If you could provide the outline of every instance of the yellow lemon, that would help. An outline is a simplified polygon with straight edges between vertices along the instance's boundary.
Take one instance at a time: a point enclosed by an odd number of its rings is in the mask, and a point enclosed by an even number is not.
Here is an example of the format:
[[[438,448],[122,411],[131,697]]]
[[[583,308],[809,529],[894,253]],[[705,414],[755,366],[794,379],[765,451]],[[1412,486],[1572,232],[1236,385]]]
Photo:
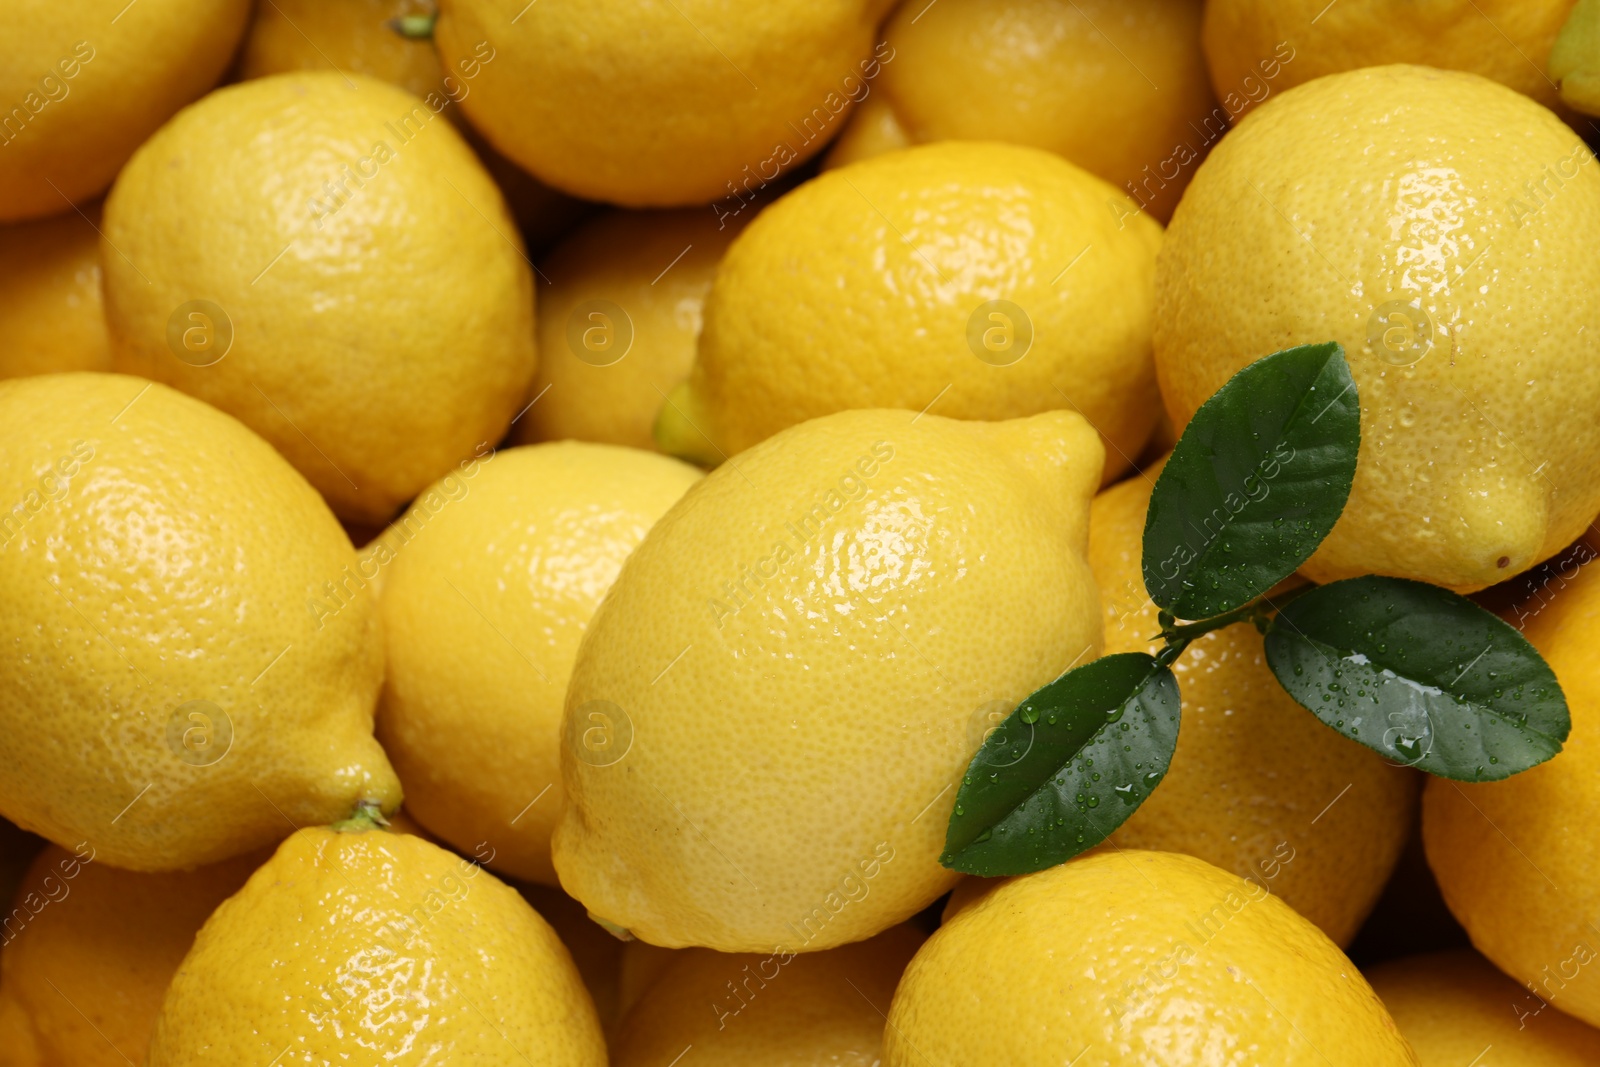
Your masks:
[[[1243,114],[1273,93],[1331,74],[1387,64],[1410,63],[1470,72],[1490,78],[1553,108],[1559,99],[1556,84],[1546,73],[1546,59],[1576,0],[1433,0],[1420,4],[1381,0],[1343,0],[1331,5],[1325,0],[1211,0],[1205,6],[1203,42],[1214,89],[1232,113]]]
[[[1250,625],[1235,625],[1200,637],[1173,665],[1183,703],[1177,750],[1165,779],[1110,840],[1114,846],[1188,853],[1250,880],[1283,899],[1338,944],[1347,945],[1380,895],[1410,832],[1419,789],[1415,775],[1324,726],[1284,691],[1266,664],[1261,635]],[[1088,558],[1102,595],[1106,653],[1157,650],[1151,640],[1161,629],[1141,573],[1142,536],[1156,469],[1100,493],[1092,507]]]
[[[786,0],[749,7],[697,0],[642,5],[630,0],[443,0],[435,39],[447,67],[493,53],[461,106],[500,151],[550,185],[578,196],[633,206],[685,206],[727,197],[748,197],[827,144],[882,63],[872,44],[875,29],[890,0]]]
[[[422,101],[392,86],[360,76],[304,72],[254,80],[216,92],[179,115],[140,149],[121,175],[105,207],[106,303],[118,368],[173,385],[233,414],[272,442],[321,491],[341,517],[379,523],[477,447],[500,439],[522,402],[535,367],[531,273],[501,195],[454,128]]]
[[[864,409],[806,422],[763,443],[698,483],[663,517],[627,561],[584,637],[567,691],[561,773],[570,800],[552,846],[562,885],[598,918],[655,944],[747,952],[818,950],[877,934],[929,905],[958,879],[937,863],[960,776],[981,742],[988,707],[1015,704],[1077,659],[1093,658],[1101,642],[1096,592],[1084,557],[1088,504],[1104,460],[1096,435],[1081,417],[1065,411],[991,424]]]
[[[607,1056],[593,1005],[565,947],[547,923],[512,889],[475,865],[416,837],[372,829],[306,828],[294,834],[203,926],[168,990],[151,1042],[148,1067],[182,1067],[219,1063],[323,1064],[332,1062],[550,1064],[603,1067]]]
[[[1424,1067],[1588,1067],[1600,1061],[1600,1032],[1547,1006],[1471,950],[1455,950],[1391,961],[1367,970],[1366,976]]]
[[[906,144],[945,140],[995,140],[1033,146],[1055,152],[1121,189],[1162,222],[1166,221],[1205,150],[1226,128],[1227,116],[1216,114],[1200,44],[1201,0],[1004,0],[998,4],[984,0],[905,0],[886,24],[883,38],[891,50],[875,86],[827,158],[832,166]],[[1121,213],[1120,199],[1106,208]]]
[[[872,1067],[880,1062],[885,1014],[902,971],[925,937],[913,927],[900,924],[869,940],[821,952],[799,955],[783,951],[747,954],[724,954],[700,947],[679,952],[622,1024],[612,1048],[612,1067],[662,1067],[692,1047],[693,1062],[708,1067],[747,1067],[752,1064],[825,1064],[843,1067]]]
[[[0,814],[69,848],[87,841],[102,863],[148,871],[211,863],[274,842],[297,825],[333,821],[364,800],[391,811],[400,804],[399,784],[370,731],[384,663],[377,604],[370,593],[354,592],[338,610],[319,618],[304,607],[315,589],[357,566],[358,557],[321,498],[272,448],[235,420],[165,386],[118,375],[61,374],[0,381],[0,644],[9,651],[0,661]]]
[[[1161,229],[1106,183],[1049,153],[1020,146],[951,142],[910,149],[828,172],[765,209],[734,242],[716,273],[692,377],[662,410],[657,436],[669,451],[714,463],[805,419],[853,408],[895,407],[964,419],[999,420],[1060,408],[1077,409],[1107,442],[1107,475],[1127,468],[1153,429],[1159,406],[1150,352],[1154,265]],[[1128,208],[1121,221],[1107,204]]]
[[[1556,673],[1569,705],[1573,727],[1562,752],[1551,761],[1500,782],[1473,784],[1431,779],[1424,794],[1423,827],[1427,856],[1447,904],[1481,953],[1531,991],[1524,1005],[1534,1011],[1543,1001],[1594,1026],[1600,1026],[1600,936],[1593,919],[1600,906],[1600,849],[1583,829],[1600,820],[1600,668],[1593,645],[1600,632],[1600,570],[1583,568],[1526,621],[1524,633]]]
[[[165,991],[201,925],[223,900],[239,888],[266,857],[255,853],[190,871],[154,874],[123,871],[97,861],[92,847],[72,851],[50,845],[36,859],[5,921],[4,947],[0,951],[0,1018],[14,1011],[29,1031],[23,1042],[35,1047],[37,1063],[86,1067],[121,1067],[142,1062]]]
[[[68,371],[108,371],[112,364],[103,308],[97,206],[89,206],[82,216],[73,210],[54,217],[0,227],[0,378]]]
[[[662,456],[611,446],[567,442],[500,451],[435,484],[366,552],[369,569],[383,568],[382,608],[389,666],[378,714],[378,736],[401,777],[409,813],[442,840],[518,878],[555,884],[549,844],[563,805],[559,760],[562,702],[581,636],[625,559],[659,517],[701,476],[696,469]]]
[[[1010,881],[965,908],[932,936],[906,969],[889,1012],[884,1043],[886,1067],[933,1063],[1101,1067],[1136,1063],[1153,1067],[1213,1067],[1246,1061],[1294,1067],[1415,1065],[1416,1060],[1361,974],[1318,929],[1259,886],[1185,855],[1131,850],[1088,857]]]
[[[568,438],[655,449],[651,426],[667,392],[689,374],[702,321],[702,309],[718,263],[741,226],[702,208],[662,212],[611,211],[585,223],[542,261],[539,269],[550,284],[541,291],[539,333],[540,366],[532,387],[532,404],[514,427],[515,440],[524,443]]]
[[[1348,506],[1303,572],[1317,582],[1374,572],[1426,581],[1463,591],[1479,589],[1527,569],[1571,543],[1600,510],[1600,424],[1570,417],[1600,403],[1600,275],[1590,251],[1600,242],[1600,166],[1573,130],[1528,98],[1473,74],[1392,65],[1329,76],[1273,98],[1232,132],[1202,165],[1172,221],[1157,267],[1156,364],[1166,405],[1179,427],[1235,372],[1255,359],[1300,343],[1341,341],[1361,397],[1362,449]]]
[[[209,89],[225,71],[250,15],[250,0],[151,0],[123,5],[61,3],[56,0],[13,0],[0,23],[0,55],[7,57],[0,75],[0,222],[55,214],[104,191],[136,148],[177,110]]]
[[[582,905],[558,889],[538,884],[526,884],[518,887],[523,896],[553,929],[569,952],[594,1005],[603,1030],[610,1033],[618,1022],[623,954],[627,944],[590,918]]]

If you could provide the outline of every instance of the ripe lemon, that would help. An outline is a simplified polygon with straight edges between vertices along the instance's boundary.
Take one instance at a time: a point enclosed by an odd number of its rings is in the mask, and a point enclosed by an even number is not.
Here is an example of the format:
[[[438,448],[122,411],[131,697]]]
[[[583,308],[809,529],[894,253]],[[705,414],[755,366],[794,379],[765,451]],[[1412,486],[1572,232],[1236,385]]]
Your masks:
[[[305,605],[322,583],[343,582],[359,559],[321,498],[270,446],[229,416],[166,387],[119,375],[61,374],[0,381],[0,645],[9,650],[0,660],[0,814],[67,847],[87,841],[102,863],[144,870],[176,869],[214,862],[278,840],[295,825],[333,821],[365,799],[391,811],[400,804],[399,784],[370,730],[384,662],[375,597],[353,589],[337,610],[317,618]]]
[[[898,407],[963,419],[999,420],[1061,408],[1076,408],[1102,435],[1107,445],[1107,476],[1126,468],[1154,428],[1158,402],[1150,352],[1153,270],[1161,229],[1106,183],[1049,153],[1021,146],[951,142],[910,149],[828,172],[767,207],[734,242],[716,273],[692,377],[662,410],[657,436],[668,451],[714,463],[805,419],[853,408]],[[1107,206],[1118,202],[1129,210],[1122,220]]]
[[[561,884],[598,918],[655,944],[750,952],[818,950],[877,934],[927,906],[958,879],[937,863],[960,775],[983,740],[980,716],[992,705],[1016,702],[1101,645],[1097,596],[1083,553],[1090,499],[1104,459],[1095,433],[1079,415],[1063,411],[990,425],[878,409],[826,416],[784,432],[713,472],[667,513],[628,559],[581,644],[566,696],[562,776],[570,802],[552,844]]]
[[[1456,950],[1390,961],[1368,970],[1365,975],[1416,1054],[1421,1067],[1461,1067],[1476,1062],[1483,1067],[1588,1067],[1600,1061],[1600,1032],[1547,1006],[1472,950]]]
[[[512,889],[475,865],[414,836],[379,831],[318,828],[297,831],[202,928],[167,992],[150,1047],[148,1067],[184,1067],[221,1062],[303,1064],[342,1062],[535,1063],[603,1067],[607,1057],[593,1006],[567,951],[549,925]]]
[[[1197,0],[1007,0],[945,0],[937,4],[907,0],[886,23],[883,39],[893,51],[874,87],[829,155],[829,165],[858,160],[890,147],[944,140],[999,140],[1053,151],[1123,190],[1160,221],[1166,221],[1204,152],[1226,130],[1227,115],[1215,112],[1200,42],[1202,3]]]
[[[493,52],[461,107],[498,149],[548,184],[578,196],[633,206],[686,206],[728,197],[747,198],[823,147],[840,129],[853,100],[861,98],[882,66],[872,36],[891,0],[787,0],[750,7],[700,0],[644,5],[628,0],[443,0],[435,37],[446,67]]]
[[[1527,569],[1571,543],[1600,510],[1600,425],[1570,415],[1600,404],[1600,281],[1591,251],[1600,241],[1600,168],[1573,130],[1530,99],[1476,75],[1393,65],[1328,76],[1272,99],[1227,137],[1202,166],[1172,221],[1157,267],[1156,364],[1166,405],[1178,427],[1237,370],[1260,357],[1303,342],[1342,342],[1361,396],[1362,449],[1352,493],[1338,525],[1302,570],[1316,582],[1375,572],[1426,581],[1463,591],[1477,590]]]
[[[535,367],[531,273],[501,195],[454,128],[422,101],[389,85],[357,75],[301,72],[254,80],[218,91],[179,115],[141,148],[122,173],[105,207],[107,309],[118,368],[169,383],[235,415],[278,447],[346,519],[380,522],[464,457],[501,437],[520,406]]]
[[[1334,73],[1395,63],[1411,63],[1475,73],[1503,84],[1552,108],[1557,104],[1557,85],[1546,75],[1545,61],[1576,0],[1433,0],[1425,4],[1403,4],[1388,0],[1343,0],[1331,6],[1324,0],[1211,0],[1206,5],[1202,41],[1216,94],[1235,115],[1247,112],[1271,94]]]
[[[540,292],[539,369],[532,387],[533,405],[517,421],[513,437],[521,443],[569,438],[653,449],[652,425],[667,391],[689,374],[701,325],[703,305],[718,263],[741,226],[702,208],[662,212],[611,211],[585,223],[541,262],[541,272],[551,283]]]
[[[255,853],[190,871],[157,874],[128,872],[97,862],[92,847],[72,851],[50,845],[36,859],[7,916],[0,958],[0,1018],[17,1017],[26,1031],[19,1039],[36,1052],[22,1063],[71,1064],[75,1067],[123,1067],[128,1063],[142,1063],[165,991],[201,925],[219,904],[239,888],[266,857]],[[7,1034],[7,1048],[15,1050],[17,1037]]]
[[[1295,908],[1338,944],[1347,945],[1382,891],[1410,831],[1420,785],[1411,771],[1391,766],[1377,754],[1329,730],[1285,693],[1265,663],[1262,636],[1249,625],[1236,625],[1202,636],[1172,665],[1182,694],[1183,713],[1176,754],[1162,783],[1110,839],[1115,847],[1185,852],[1256,883]],[[1092,507],[1088,558],[1102,596],[1106,653],[1157,650],[1151,638],[1160,632],[1157,609],[1145,590],[1139,560],[1155,469],[1100,493]]]
[[[367,551],[368,571],[383,569],[382,609],[389,664],[378,715],[378,736],[401,778],[409,813],[444,842],[518,878],[555,884],[549,843],[563,805],[559,758],[562,702],[580,638],[624,560],[660,516],[701,476],[696,469],[666,457],[618,447],[568,442],[500,451],[436,483]]]
[[[966,907],[933,935],[907,968],[889,1011],[884,1043],[886,1067],[933,1063],[1102,1067],[1135,1063],[1163,1067],[1255,1062],[1294,1067],[1415,1065],[1415,1060],[1377,998],[1356,969],[1318,929],[1262,888],[1186,855],[1132,850],[1086,857],[1008,882]]]
[[[524,898],[553,929],[569,952],[595,1006],[597,1017],[604,1031],[611,1033],[618,1022],[622,957],[627,945],[589,917],[583,905],[556,888],[535,884],[526,884],[518,887]]]
[[[700,947],[679,952],[624,1021],[612,1046],[612,1067],[661,1067],[692,1046],[694,1062],[709,1067],[746,1067],[751,1064],[821,1064],[869,1067],[880,1062],[885,1014],[902,971],[925,938],[922,932],[904,923],[866,941],[821,952],[798,955],[791,952],[724,954]]]
[[[107,371],[112,366],[102,300],[99,238],[96,230],[99,208],[90,205],[82,216],[73,211],[46,219],[0,227],[0,378],[68,371]]]
[[[1592,1025],[1600,1025],[1600,934],[1592,926],[1600,903],[1600,849],[1582,829],[1600,820],[1600,669],[1593,651],[1600,630],[1600,570],[1582,568],[1527,621],[1523,632],[1557,674],[1569,705],[1573,729],[1557,758],[1500,782],[1473,784],[1431,779],[1423,796],[1423,830],[1427,856],[1449,909],[1466,929],[1475,947],[1501,969],[1531,989],[1530,1010],[1541,1000]]]
[[[0,76],[0,222],[53,215],[104,191],[136,148],[178,109],[207,91],[225,71],[249,17],[250,0],[148,0],[116,10],[107,5],[85,5],[46,0],[12,0],[0,25],[0,54],[7,58]]]

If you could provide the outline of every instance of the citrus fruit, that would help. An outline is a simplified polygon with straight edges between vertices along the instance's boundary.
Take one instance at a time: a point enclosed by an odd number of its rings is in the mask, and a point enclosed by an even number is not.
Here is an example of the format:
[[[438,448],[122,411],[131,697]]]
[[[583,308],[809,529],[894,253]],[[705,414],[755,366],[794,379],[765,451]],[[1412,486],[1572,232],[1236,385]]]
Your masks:
[[[812,951],[866,938],[912,916],[952,886],[958,876],[937,863],[960,777],[983,738],[979,717],[993,703],[1015,704],[1077,659],[1092,659],[1101,644],[1097,598],[1083,553],[1088,505],[1104,459],[1096,436],[1081,416],[1064,411],[988,425],[899,411],[861,410],[820,418],[785,431],[710,474],[666,513],[626,562],[581,643],[566,697],[561,775],[570,801],[553,841],[553,859],[563,887],[602,921],[657,945],[709,947],[728,952]]]
[[[894,54],[828,158],[829,165],[854,161],[896,145],[944,140],[1006,141],[1053,151],[1117,187],[1159,220],[1166,221],[1205,150],[1226,130],[1227,116],[1216,110],[1200,45],[1201,3],[1197,0],[1081,0],[1067,5],[1056,0],[946,0],[934,5],[907,0],[886,23],[882,36]],[[1125,210],[1119,199],[1105,206],[1116,213]]]
[[[549,842],[563,805],[559,758],[563,696],[581,636],[624,560],[660,516],[700,477],[698,470],[666,457],[613,446],[566,442],[499,451],[430,487],[367,552],[368,571],[385,571],[381,600],[389,664],[377,719],[378,737],[400,776],[410,814],[446,843],[520,879],[555,884]]]
[[[1371,988],[1338,949],[1315,927],[1262,888],[1189,856],[1129,850],[1092,856],[1009,881],[966,907],[932,935],[905,971],[888,1015],[884,1038],[885,1067],[932,1063],[1102,1067],[1134,1063],[1163,1067],[1257,1061],[1290,1067],[1334,1064],[1411,1065],[1417,1063]]]
[[[692,1046],[695,1062],[711,1067],[744,1067],[751,1064],[820,1064],[869,1067],[880,1062],[885,1013],[904,967],[925,938],[921,932],[904,923],[866,941],[814,953],[782,952],[724,954],[700,947],[679,952],[624,1021],[612,1046],[612,1067],[659,1067]]]
[[[270,446],[232,418],[165,386],[118,375],[78,373],[0,381],[0,636],[8,655],[0,659],[0,814],[64,846],[91,845],[100,863],[145,870],[177,869],[213,862],[277,841],[297,825],[332,821],[367,799],[390,811],[400,804],[399,784],[370,731],[384,663],[377,603],[351,576],[359,559],[323,500]],[[322,587],[339,590],[334,609],[317,616],[307,605]]]
[[[178,109],[207,91],[225,71],[248,20],[250,0],[147,0],[122,6],[61,3],[56,0],[14,0],[0,25],[0,54],[7,58],[0,76],[0,222],[53,215],[104,191],[136,148]]]
[[[1366,976],[1424,1067],[1461,1067],[1476,1060],[1483,1067],[1586,1067],[1600,1061],[1600,1032],[1553,1009],[1471,950],[1455,950],[1389,961],[1368,970]]]
[[[1111,847],[1184,852],[1252,881],[1291,905],[1337,944],[1347,945],[1382,891],[1410,831],[1420,785],[1414,772],[1391,765],[1376,753],[1329,730],[1282,689],[1266,663],[1261,634],[1240,623],[1199,637],[1172,665],[1182,696],[1182,721],[1176,752],[1161,784],[1111,837]],[[1102,596],[1106,653],[1157,651],[1158,610],[1147,594],[1141,571],[1142,539],[1156,468],[1100,493],[1092,506],[1088,558]]]
[[[1127,200],[1105,182],[1045,151],[1012,145],[946,142],[889,154],[825,173],[765,209],[733,243],[716,273],[692,376],[662,409],[657,435],[669,452],[714,462],[737,453],[794,423],[850,408],[895,407],[964,419],[1000,420],[1061,408],[1076,408],[1102,435],[1107,445],[1107,475],[1126,469],[1154,427],[1158,403],[1150,353],[1153,263],[1162,236],[1155,222],[1133,213],[1121,220],[1106,205]]]
[[[590,918],[582,905],[558,889],[538,884],[523,884],[517,887],[524,898],[553,929],[569,952],[595,1007],[602,1029],[609,1034],[618,1022],[622,960],[626,944]]]
[[[96,860],[93,848],[70,850],[51,845],[37,857],[8,914],[0,957],[0,1020],[9,1016],[22,1020],[26,1035],[12,1035],[0,1024],[8,1048],[14,1051],[19,1040],[35,1052],[22,1063],[72,1064],[76,1067],[118,1067],[142,1062],[165,991],[198,930],[217,905],[240,887],[266,856],[254,852],[219,864],[173,873],[139,873],[116,869]]]
[[[90,205],[82,216],[73,211],[48,218],[0,227],[0,378],[68,371],[108,371],[112,363],[103,309],[97,206]]]
[[[1600,965],[1600,935],[1592,926],[1600,901],[1600,850],[1581,829],[1600,819],[1600,665],[1593,654],[1600,633],[1600,572],[1585,566],[1526,621],[1523,632],[1555,672],[1570,708],[1571,731],[1560,754],[1544,764],[1499,782],[1472,784],[1432,778],[1424,792],[1423,829],[1427,856],[1445,900],[1480,952],[1539,999],[1594,1026],[1600,1025]]]
[[[417,97],[372,79],[329,72],[285,74],[232,85],[184,111],[141,148],[122,173],[105,207],[107,309],[117,368],[171,384],[233,414],[272,442],[319,489],[341,517],[378,523],[461,460],[500,439],[522,402],[535,367],[531,273],[500,193],[454,128]]]
[[[302,1064],[365,1062],[481,1064],[527,1063],[603,1067],[607,1057],[593,1006],[567,951],[549,925],[512,889],[474,864],[415,837],[385,831],[313,827],[297,831],[202,927],[167,992],[150,1046],[148,1067],[185,1067],[216,1062]]]
[[[828,143],[882,66],[872,38],[889,0],[784,0],[751,8],[700,0],[643,5],[627,0],[443,0],[435,35],[445,66],[494,53],[460,105],[499,150],[546,183],[575,195],[637,207],[687,206],[724,198],[747,198]]]
[[[1235,372],[1262,356],[1302,343],[1339,341],[1360,393],[1362,444],[1354,485],[1341,519],[1302,571],[1317,582],[1371,573],[1428,581],[1460,591],[1477,590],[1525,570],[1571,543],[1600,510],[1600,426],[1569,415],[1600,402],[1600,291],[1591,250],[1600,239],[1600,168],[1573,130],[1530,99],[1474,74],[1394,65],[1329,76],[1272,98],[1226,138],[1201,167],[1172,220],[1157,266],[1156,365],[1167,407],[1178,427]]]

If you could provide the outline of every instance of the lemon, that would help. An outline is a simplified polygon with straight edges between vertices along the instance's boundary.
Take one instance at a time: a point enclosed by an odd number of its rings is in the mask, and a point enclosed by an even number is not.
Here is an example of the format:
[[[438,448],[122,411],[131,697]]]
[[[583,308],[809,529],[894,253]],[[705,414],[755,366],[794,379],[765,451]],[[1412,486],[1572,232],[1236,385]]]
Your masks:
[[[555,884],[549,843],[563,804],[559,762],[562,702],[580,638],[624,560],[655,522],[700,475],[697,470],[669,458],[619,447],[568,442],[499,451],[432,486],[366,553],[368,571],[384,570],[382,598],[388,669],[378,715],[378,737],[399,773],[410,814],[443,841],[517,878]]]
[[[1557,675],[1569,705],[1573,728],[1559,757],[1500,782],[1473,784],[1431,779],[1423,797],[1423,831],[1427,856],[1447,904],[1480,953],[1531,991],[1522,1005],[1534,1011],[1543,1001],[1594,1026],[1600,1024],[1600,937],[1592,925],[1600,902],[1600,851],[1580,829],[1600,819],[1600,674],[1593,650],[1600,628],[1600,572],[1585,566],[1551,593],[1545,605],[1525,620],[1524,632]]]
[[[886,23],[883,39],[893,52],[874,88],[827,159],[830,165],[858,160],[894,145],[945,140],[999,140],[1053,151],[1126,192],[1159,220],[1166,221],[1206,148],[1224,133],[1228,120],[1212,98],[1200,38],[1202,3],[1197,0],[1002,0],[945,0],[938,4],[906,0]]]
[[[1134,1063],[1159,1067],[1255,1062],[1294,1067],[1411,1065],[1417,1063],[1374,993],[1351,963],[1318,929],[1262,888],[1186,855],[1129,850],[1092,856],[1010,881],[968,906],[933,935],[907,968],[889,1011],[884,1043],[886,1067],[933,1063],[1101,1067]]]
[[[493,53],[461,106],[498,149],[548,184],[578,196],[632,206],[687,206],[724,198],[748,199],[791,167],[813,155],[839,131],[854,100],[861,98],[882,67],[882,46],[874,52],[873,31],[891,0],[783,0],[751,7],[701,0],[642,4],[629,0],[443,0],[435,37],[446,67]]]
[[[1079,415],[1062,411],[990,425],[897,411],[863,410],[828,416],[785,431],[715,471],[668,511],[630,556],[583,638],[567,691],[561,771],[569,802],[552,847],[562,885],[599,919],[657,945],[710,947],[727,952],[813,951],[872,936],[916,913],[952,886],[958,877],[937,863],[960,777],[983,738],[983,716],[994,704],[1013,706],[1076,659],[1093,659],[1101,640],[1096,591],[1083,555],[1090,499],[1104,459],[1095,433]]]
[[[765,209],[731,245],[713,282],[695,366],[687,384],[663,409],[657,435],[670,452],[714,463],[803,420],[850,408],[897,407],[963,419],[1000,420],[1066,407],[1081,412],[1106,440],[1108,476],[1126,468],[1149,436],[1159,408],[1150,352],[1154,260],[1161,229],[1106,183],[1049,153],[1019,146],[952,142],[918,147],[826,173]]]
[[[671,211],[610,211],[583,224],[541,262],[541,272],[551,283],[540,292],[539,369],[531,390],[534,402],[513,428],[516,441],[523,443],[567,438],[655,449],[651,426],[667,392],[689,374],[701,325],[703,305],[718,263],[745,218],[721,220],[705,209]]]
[[[1365,974],[1424,1067],[1462,1067],[1476,1060],[1481,1067],[1586,1067],[1600,1061],[1600,1032],[1544,1005],[1534,996],[1471,950],[1455,950],[1391,961],[1372,968]]]
[[[1113,847],[1185,852],[1247,879],[1284,900],[1340,945],[1347,945],[1380,895],[1406,841],[1416,808],[1419,783],[1412,772],[1392,766],[1377,754],[1329,730],[1284,692],[1265,662],[1262,636],[1249,625],[1236,625],[1199,637],[1173,665],[1184,703],[1176,753],[1161,784],[1110,839]],[[1142,534],[1157,467],[1101,493],[1092,506],[1088,558],[1102,596],[1106,652],[1156,652],[1152,639],[1161,628],[1141,575]]]
[[[582,905],[558,889],[538,884],[525,884],[518,887],[524,898],[553,929],[569,952],[595,1007],[602,1029],[609,1034],[618,1023],[623,953],[628,944],[618,939],[609,931],[591,919]]]
[[[679,952],[624,1021],[612,1048],[612,1067],[661,1067],[692,1046],[693,1062],[708,1067],[747,1067],[752,1064],[820,1064],[867,1067],[880,1063],[884,1016],[902,971],[924,939],[922,932],[902,923],[869,940],[821,952],[798,955],[786,951],[728,955],[700,947]]]
[[[151,1043],[148,1067],[277,1061],[281,1065],[344,1062],[496,1064],[520,1063],[602,1067],[607,1060],[595,1010],[567,951],[552,929],[515,891],[470,862],[411,835],[315,827],[297,831],[203,926],[168,990]]]
[[[392,811],[400,803],[399,784],[370,730],[384,663],[377,604],[350,576],[359,559],[323,501],[273,449],[233,419],[164,386],[117,375],[78,373],[0,381],[0,642],[8,651],[0,660],[0,814],[69,848],[87,841],[101,863],[144,870],[175,869],[213,862],[271,843],[298,825],[338,819],[363,799]],[[307,609],[312,596],[337,583],[342,601],[320,616]]]
[[[1372,572],[1426,581],[1467,592],[1518,574],[1571,543],[1600,510],[1600,427],[1569,415],[1600,403],[1600,280],[1589,252],[1600,240],[1600,166],[1573,131],[1530,99],[1475,75],[1393,65],[1329,76],[1271,99],[1230,134],[1203,164],[1172,221],[1157,267],[1156,364],[1166,405],[1178,427],[1237,370],[1258,358],[1299,343],[1342,342],[1361,396],[1362,451],[1343,517],[1302,571],[1317,582]]]
[[[250,0],[147,0],[122,7],[61,3],[56,0],[13,0],[0,23],[0,54],[7,58],[0,76],[0,223],[55,214],[104,191],[136,148],[178,109],[210,88],[225,71],[249,17]]]
[[[124,871],[99,863],[92,847],[70,850],[51,845],[37,857],[6,918],[4,946],[0,951],[0,1019],[14,1014],[28,1031],[22,1042],[35,1048],[35,1062],[83,1067],[121,1067],[142,1062],[163,996],[194,936],[215,907],[240,887],[266,856],[255,853],[190,871],[155,874]]]
[[[1431,0],[1426,4],[1398,3],[1393,0],[1342,0],[1331,6],[1324,0],[1211,0],[1206,5],[1202,39],[1215,93],[1234,114],[1243,114],[1274,93],[1331,74],[1387,64],[1410,63],[1475,73],[1503,84],[1550,107],[1557,105],[1557,86],[1545,72],[1546,59],[1576,0]]]
[[[0,227],[0,378],[68,371],[109,371],[111,358],[102,300],[97,224],[99,209],[91,204],[82,216],[72,211],[54,217]]]
[[[461,460],[500,439],[520,406],[535,367],[531,273],[501,195],[455,130],[424,102],[389,85],[357,75],[298,73],[253,80],[214,93],[178,116],[140,149],[121,175],[105,207],[107,305],[117,368],[169,383],[235,415],[278,447],[346,519],[380,522]]]

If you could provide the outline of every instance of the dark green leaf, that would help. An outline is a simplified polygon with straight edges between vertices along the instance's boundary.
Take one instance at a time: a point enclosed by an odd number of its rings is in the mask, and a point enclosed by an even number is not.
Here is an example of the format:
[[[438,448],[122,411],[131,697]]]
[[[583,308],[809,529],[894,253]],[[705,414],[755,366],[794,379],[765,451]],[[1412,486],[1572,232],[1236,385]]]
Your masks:
[[[1156,483],[1148,511],[1143,544],[1143,578],[1154,603],[1181,619],[1203,619],[1243,606],[1295,572],[1325,538],[1345,506],[1355,472],[1360,440],[1358,395],[1341,347],[1333,342],[1294,348],[1260,359],[1240,371],[1202,405],[1188,425]]]
[[[1326,724],[1394,760],[1443,777],[1469,781],[1499,780],[1541,763],[1559,752],[1571,726],[1567,706],[1555,674],[1519,632],[1468,599],[1433,585],[1369,575],[1313,589],[1284,607],[1272,622],[1264,642],[1268,662],[1284,689]]]
[[[1100,843],[1126,820],[1164,776],[1176,744],[1180,704],[1175,678],[1145,653],[1110,655],[1067,673],[1034,693],[988,738],[967,769],[948,828],[942,865],[986,877],[1026,873],[1052,867]]]

